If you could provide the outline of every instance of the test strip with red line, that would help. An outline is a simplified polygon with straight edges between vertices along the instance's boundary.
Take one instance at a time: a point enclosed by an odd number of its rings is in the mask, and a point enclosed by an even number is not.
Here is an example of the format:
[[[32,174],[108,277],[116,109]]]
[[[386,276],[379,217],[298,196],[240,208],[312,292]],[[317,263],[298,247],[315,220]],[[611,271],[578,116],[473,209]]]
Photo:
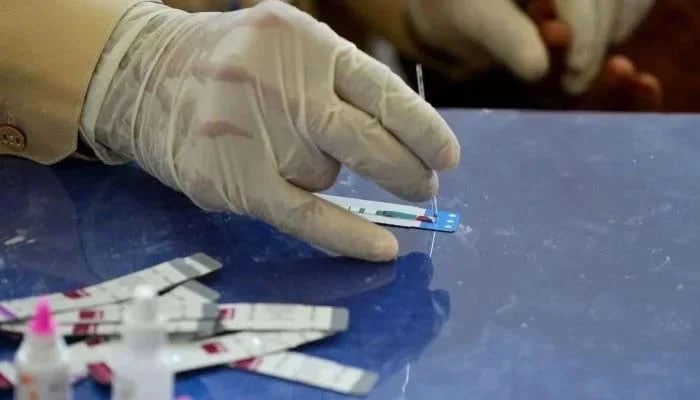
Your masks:
[[[378,375],[370,371],[341,364],[333,361],[295,352],[281,352],[232,363],[231,367],[277,378],[354,396],[365,396],[373,389],[378,380]]]
[[[444,232],[454,232],[458,229],[461,217],[459,213],[446,210],[436,210],[432,208],[427,208],[384,202],[322,194],[316,194],[321,198],[374,223],[385,225]]]
[[[293,304],[249,303],[233,303],[219,305],[219,331],[250,331],[293,330],[318,330],[339,332],[347,330],[349,323],[349,313],[347,309],[338,307],[316,306]]]
[[[119,336],[121,333],[121,322],[114,323],[83,323],[59,325],[57,328],[58,333],[66,337],[110,336]],[[217,319],[201,319],[199,320],[189,320],[169,321],[166,326],[168,334],[193,334],[199,336],[206,336],[216,333],[217,327]],[[24,334],[26,330],[26,323],[12,323],[0,325],[0,331],[13,333]]]
[[[173,372],[178,373],[196,370],[209,367],[229,364],[246,359],[277,352],[292,349],[305,344],[323,339],[331,335],[329,332],[313,331],[285,332],[262,332],[258,333],[244,332],[216,337],[189,343],[171,344],[170,348]],[[90,376],[98,382],[105,384],[111,383],[112,373],[108,361],[89,365]]]
[[[219,293],[193,280],[180,285],[159,297],[160,308],[169,320],[186,320],[213,319],[217,318],[219,312],[216,304],[212,303],[220,297]],[[128,309],[130,301],[122,303],[62,312],[55,314],[55,319],[60,325],[81,324],[117,323],[122,321],[123,314]]]
[[[121,323],[124,314],[128,309],[129,305],[127,302],[122,304],[115,304],[60,313],[55,315],[55,321],[61,325],[90,324],[113,323]],[[211,303],[183,303],[179,300],[171,300],[163,299],[161,310],[164,316],[170,321],[184,320],[216,319],[218,315],[218,309],[216,305]]]
[[[47,296],[55,312],[94,307],[126,301],[131,297],[134,287],[143,284],[149,285],[160,291],[176,286],[184,282],[207,274],[221,268],[221,263],[202,253],[198,253],[189,257],[176,259],[159,264],[153,267],[95,285],[64,293],[55,293]],[[27,319],[31,316],[39,297],[27,297],[29,298],[18,299],[0,302],[0,323]]]

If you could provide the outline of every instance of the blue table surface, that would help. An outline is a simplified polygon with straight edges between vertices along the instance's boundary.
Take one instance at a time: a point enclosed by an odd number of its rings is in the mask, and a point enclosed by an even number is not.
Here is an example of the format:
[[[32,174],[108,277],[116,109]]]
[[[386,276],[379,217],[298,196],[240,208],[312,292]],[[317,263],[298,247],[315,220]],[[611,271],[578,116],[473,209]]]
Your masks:
[[[183,196],[161,185],[135,166],[113,167],[74,161],[47,168],[18,159],[4,158],[0,163],[0,299],[71,289],[98,282],[175,257],[203,251],[223,261],[225,269],[203,281],[223,293],[222,301],[297,302],[346,306],[351,310],[351,330],[328,340],[303,348],[304,352],[377,371],[382,378],[369,399],[700,399],[700,268],[698,263],[700,235],[700,154],[699,117],[540,114],[450,110],[443,113],[462,142],[462,163],[458,170],[442,175],[439,206],[461,212],[463,223],[455,234],[436,234],[433,256],[429,256],[432,232],[396,229],[403,255],[394,263],[379,265],[328,256],[259,222],[235,215],[203,213]],[[345,396],[224,368],[180,375],[176,391],[200,399],[341,399]],[[396,200],[375,186],[344,172],[333,193],[376,200]],[[108,391],[89,381],[77,386],[76,399],[108,398]],[[0,338],[0,358],[11,358],[16,343]],[[28,240],[10,246],[2,242],[22,234]]]

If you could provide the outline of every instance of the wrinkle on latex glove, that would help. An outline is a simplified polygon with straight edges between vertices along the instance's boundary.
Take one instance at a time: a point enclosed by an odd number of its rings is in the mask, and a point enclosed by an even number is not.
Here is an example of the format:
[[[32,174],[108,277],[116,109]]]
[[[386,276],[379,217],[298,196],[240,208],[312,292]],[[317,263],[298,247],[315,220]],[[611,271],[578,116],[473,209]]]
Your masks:
[[[267,1],[251,9],[222,14],[183,14],[158,5],[157,18],[153,18],[132,44],[113,75],[101,76],[99,70],[93,80],[108,79],[111,83],[93,133],[99,145],[135,161],[166,184],[186,194],[196,204],[205,209],[251,215],[293,235],[340,254],[375,261],[387,261],[397,256],[398,242],[390,232],[311,194],[334,183],[341,164],[371,179],[384,188],[406,199],[425,200],[438,191],[435,171],[454,167],[459,160],[459,146],[456,138],[439,114],[393,73],[310,16],[278,1]],[[113,34],[111,42],[121,39]]]

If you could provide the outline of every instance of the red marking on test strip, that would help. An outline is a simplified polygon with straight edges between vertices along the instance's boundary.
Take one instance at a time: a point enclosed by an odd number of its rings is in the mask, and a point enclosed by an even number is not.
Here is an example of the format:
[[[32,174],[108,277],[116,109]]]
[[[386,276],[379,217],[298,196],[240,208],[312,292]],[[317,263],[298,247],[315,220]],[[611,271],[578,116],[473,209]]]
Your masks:
[[[107,342],[105,338],[97,336],[94,336],[89,338],[84,341],[87,346],[90,347],[94,347],[100,344]]]
[[[250,359],[241,360],[234,363],[232,365],[237,368],[248,370],[256,370],[260,365],[262,360],[259,358],[248,358]]]
[[[73,327],[73,334],[77,336],[88,336],[96,333],[97,329],[97,325],[95,324],[75,324]]]
[[[224,345],[223,343],[219,342],[209,342],[201,345],[202,348],[206,353],[211,354],[216,354],[221,353],[228,352],[228,350]]]
[[[225,308],[219,310],[219,319],[234,319],[236,314],[236,312],[235,308]]]
[[[111,383],[113,374],[111,368],[105,363],[99,363],[95,364],[90,364],[88,367],[89,372],[91,377],[97,382],[104,385],[108,385]]]
[[[12,388],[13,386],[12,382],[2,374],[0,374],[0,390],[8,390]]]
[[[77,290],[66,292],[62,294],[70,299],[79,299],[84,297],[88,297],[91,295],[83,289],[79,289]]]
[[[103,319],[104,313],[105,312],[101,311],[93,310],[89,309],[84,309],[79,311],[79,319],[84,319],[93,320],[97,318]]]

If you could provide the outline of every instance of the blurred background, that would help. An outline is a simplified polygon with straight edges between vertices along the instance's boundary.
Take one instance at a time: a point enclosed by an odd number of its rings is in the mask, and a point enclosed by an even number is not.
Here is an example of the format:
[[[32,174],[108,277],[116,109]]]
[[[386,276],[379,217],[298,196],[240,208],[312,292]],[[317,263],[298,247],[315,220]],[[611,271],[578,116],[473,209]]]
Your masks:
[[[466,67],[461,69],[460,63],[428,45],[417,48],[414,42],[421,42],[405,26],[404,4],[411,0],[300,0],[290,2],[328,24],[339,33],[388,65],[414,86],[416,61],[425,63],[425,77],[428,100],[437,107],[493,108],[662,112],[694,112],[700,110],[700,3],[696,0],[657,0],[638,26],[623,42],[610,46],[600,72],[585,92],[574,96],[566,93],[559,84],[571,38],[571,32],[551,30],[552,24],[558,17],[552,0],[512,0],[530,17],[540,30],[549,52],[551,67],[546,78],[533,82],[524,82],[496,62],[477,71]],[[252,6],[260,0],[165,0],[169,5],[193,11],[220,11]],[[450,72],[432,66],[431,59],[450,64]],[[445,29],[436,25],[435,30]]]

